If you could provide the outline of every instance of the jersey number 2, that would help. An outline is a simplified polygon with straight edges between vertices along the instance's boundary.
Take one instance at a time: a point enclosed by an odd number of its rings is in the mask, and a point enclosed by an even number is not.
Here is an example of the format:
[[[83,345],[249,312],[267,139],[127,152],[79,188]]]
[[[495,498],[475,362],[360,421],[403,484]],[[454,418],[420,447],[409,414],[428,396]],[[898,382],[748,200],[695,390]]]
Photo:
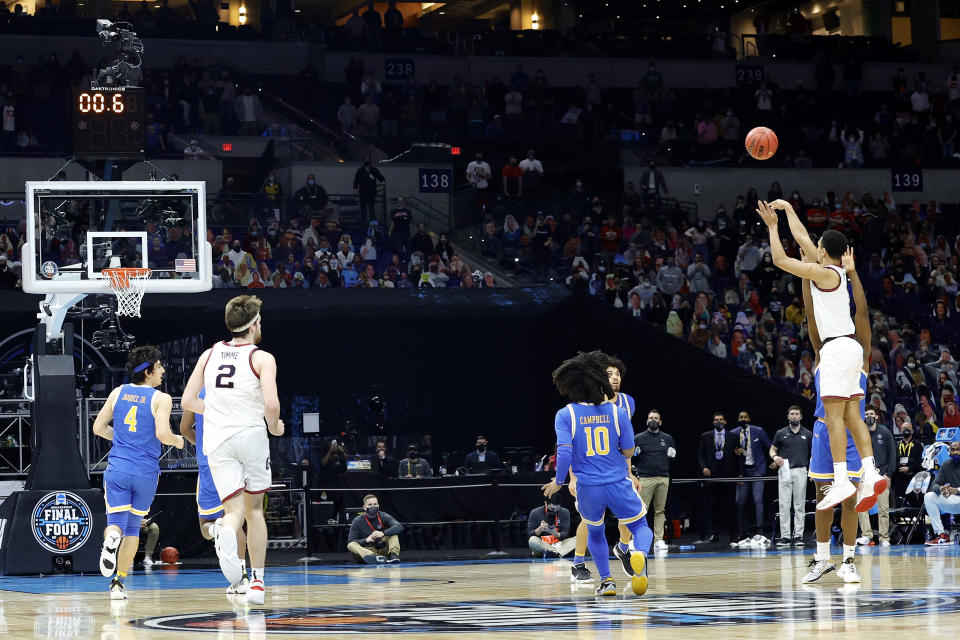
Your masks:
[[[129,410],[124,419],[124,424],[128,425],[128,430],[131,432],[136,432],[137,418],[137,406],[132,406]]]
[[[609,432],[606,427],[599,427],[593,428],[585,427],[586,437],[587,456],[600,455],[605,455],[609,453],[610,449]]]
[[[216,376],[215,386],[218,388],[234,388],[234,383],[228,379],[232,378],[235,374],[237,368],[233,365],[221,365],[218,369],[221,373]]]

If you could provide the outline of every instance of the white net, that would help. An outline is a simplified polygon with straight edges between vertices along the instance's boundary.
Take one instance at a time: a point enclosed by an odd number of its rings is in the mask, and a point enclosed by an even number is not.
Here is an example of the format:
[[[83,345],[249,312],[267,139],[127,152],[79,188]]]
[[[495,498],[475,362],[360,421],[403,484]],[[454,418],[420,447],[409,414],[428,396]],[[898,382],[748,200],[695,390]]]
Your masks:
[[[144,268],[109,268],[102,271],[109,281],[109,285],[116,295],[118,302],[117,315],[131,317],[140,317],[141,302],[145,292],[146,282],[152,275],[152,270]]]

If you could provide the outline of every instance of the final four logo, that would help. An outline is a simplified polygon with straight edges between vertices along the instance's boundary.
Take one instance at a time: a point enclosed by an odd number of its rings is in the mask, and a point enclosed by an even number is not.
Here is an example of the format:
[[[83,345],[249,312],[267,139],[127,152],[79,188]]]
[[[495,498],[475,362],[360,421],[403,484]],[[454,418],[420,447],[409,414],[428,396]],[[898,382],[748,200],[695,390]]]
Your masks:
[[[60,554],[72,552],[83,546],[91,535],[91,512],[86,503],[78,496],[69,492],[51,492],[43,497],[35,506],[32,517],[32,528],[35,539],[43,547],[52,552]]]

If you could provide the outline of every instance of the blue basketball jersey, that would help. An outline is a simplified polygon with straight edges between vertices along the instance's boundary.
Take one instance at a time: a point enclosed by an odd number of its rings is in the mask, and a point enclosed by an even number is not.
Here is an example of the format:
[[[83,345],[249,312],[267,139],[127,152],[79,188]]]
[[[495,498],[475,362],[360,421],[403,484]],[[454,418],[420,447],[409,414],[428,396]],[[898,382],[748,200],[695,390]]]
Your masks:
[[[821,419],[825,417],[825,413],[820,393],[820,374],[819,369],[815,373],[814,378],[816,393],[816,403],[814,416]],[[865,414],[865,400],[867,392],[867,377],[865,373],[860,371],[860,387],[863,392],[859,403],[861,419]]]
[[[207,456],[203,453],[203,414],[195,414],[196,454],[197,465],[204,468],[208,466]],[[205,395],[205,387],[203,387],[198,395],[199,399],[204,399]]]
[[[557,412],[555,422],[558,446],[565,445],[573,446],[571,467],[577,478],[578,485],[601,485],[623,480],[627,475],[627,463],[620,449],[634,449],[634,434],[627,410],[619,407],[611,401],[598,405],[579,403],[571,403]]]
[[[620,392],[617,392],[616,405],[621,408],[626,409],[628,413],[628,418],[632,419],[635,412],[635,402],[633,397],[628,394]]]
[[[108,470],[118,471],[133,475],[153,475],[158,473],[161,444],[156,436],[155,420],[151,407],[152,399],[157,389],[129,384],[121,385],[114,407],[113,419],[114,435],[108,459]]]

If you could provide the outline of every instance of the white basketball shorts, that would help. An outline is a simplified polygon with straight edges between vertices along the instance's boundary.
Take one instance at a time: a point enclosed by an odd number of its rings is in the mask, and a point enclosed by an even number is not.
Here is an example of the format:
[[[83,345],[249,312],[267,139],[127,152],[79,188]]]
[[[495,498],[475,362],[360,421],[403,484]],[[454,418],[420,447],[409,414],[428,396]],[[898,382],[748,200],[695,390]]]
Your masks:
[[[859,342],[849,337],[837,337],[823,345],[820,352],[820,360],[818,368],[819,378],[819,392],[821,399],[849,399],[863,395],[863,391],[860,385],[860,374],[863,367],[863,349]]]
[[[224,502],[242,491],[253,494],[266,492],[270,489],[272,482],[270,463],[270,451],[267,432],[264,427],[253,427],[239,432],[221,443],[208,457],[209,468],[220,499]]]

